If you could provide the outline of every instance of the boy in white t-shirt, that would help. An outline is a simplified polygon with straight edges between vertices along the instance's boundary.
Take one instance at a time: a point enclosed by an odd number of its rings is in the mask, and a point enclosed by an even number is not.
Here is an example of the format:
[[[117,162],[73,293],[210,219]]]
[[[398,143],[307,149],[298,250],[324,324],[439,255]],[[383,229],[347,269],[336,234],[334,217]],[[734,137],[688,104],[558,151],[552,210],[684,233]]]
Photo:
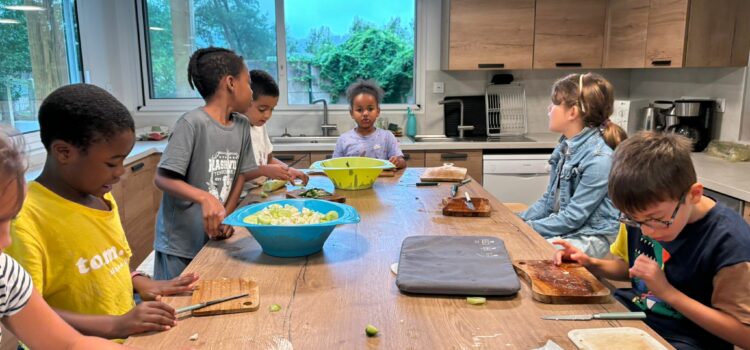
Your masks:
[[[263,176],[268,178],[289,181],[300,179],[306,184],[308,180],[308,176],[299,170],[289,167],[283,162],[273,157],[273,148],[265,126],[266,122],[270,119],[279,99],[279,88],[271,75],[261,70],[250,70],[251,87],[253,94],[253,102],[245,113],[251,123],[250,137],[255,160]],[[253,179],[240,176],[233,188],[226,205],[227,215],[235,210],[237,206],[246,183],[251,182],[261,183],[264,178]]]

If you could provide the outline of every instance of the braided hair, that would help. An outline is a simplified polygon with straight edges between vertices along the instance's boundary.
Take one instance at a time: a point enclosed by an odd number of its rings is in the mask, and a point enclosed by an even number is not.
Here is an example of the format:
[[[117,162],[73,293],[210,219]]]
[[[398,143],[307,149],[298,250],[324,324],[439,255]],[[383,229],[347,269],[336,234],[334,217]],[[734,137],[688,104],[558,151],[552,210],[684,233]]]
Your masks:
[[[243,58],[229,49],[213,47],[209,47],[196,50],[191,56],[189,62],[187,71],[189,84],[192,89],[197,90],[204,99],[208,99],[214,95],[219,85],[219,82],[227,75],[238,77],[245,67]]]

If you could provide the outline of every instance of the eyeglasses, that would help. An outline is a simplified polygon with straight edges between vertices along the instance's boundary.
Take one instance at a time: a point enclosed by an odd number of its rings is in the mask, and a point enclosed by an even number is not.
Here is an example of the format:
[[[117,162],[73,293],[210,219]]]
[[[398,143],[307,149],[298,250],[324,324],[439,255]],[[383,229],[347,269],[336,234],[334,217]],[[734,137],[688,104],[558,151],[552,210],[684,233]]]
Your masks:
[[[627,226],[638,228],[645,225],[653,229],[665,229],[670,227],[674,222],[676,216],[682,204],[685,200],[687,193],[684,193],[681,197],[671,216],[670,220],[665,220],[657,219],[653,218],[642,221],[637,221],[627,216],[626,214],[622,213],[619,218],[619,221]]]

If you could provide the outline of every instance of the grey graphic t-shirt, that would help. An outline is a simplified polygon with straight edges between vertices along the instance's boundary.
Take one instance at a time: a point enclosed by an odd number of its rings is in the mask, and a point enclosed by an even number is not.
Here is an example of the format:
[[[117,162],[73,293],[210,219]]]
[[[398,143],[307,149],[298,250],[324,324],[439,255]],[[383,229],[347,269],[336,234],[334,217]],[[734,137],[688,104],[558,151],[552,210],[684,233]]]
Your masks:
[[[256,168],[250,140],[250,124],[247,118],[237,113],[232,115],[232,123],[227,126],[222,125],[207,114],[201,107],[183,115],[177,122],[161,159],[159,167],[181,175],[184,181],[192,186],[208,192],[225,204],[233,183],[239,174]],[[208,240],[203,227],[202,210],[201,205],[164,193],[157,218],[154,248],[160,252],[186,258],[193,258]]]

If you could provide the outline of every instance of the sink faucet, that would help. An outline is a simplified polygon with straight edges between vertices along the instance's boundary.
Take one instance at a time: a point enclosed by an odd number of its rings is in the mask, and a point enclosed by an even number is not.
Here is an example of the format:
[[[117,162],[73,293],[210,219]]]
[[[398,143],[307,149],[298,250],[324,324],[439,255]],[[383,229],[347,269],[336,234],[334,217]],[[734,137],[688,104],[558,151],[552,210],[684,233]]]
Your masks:
[[[457,128],[459,132],[459,138],[464,139],[464,130],[475,130],[473,125],[466,126],[468,125],[463,125],[464,121],[464,105],[462,99],[450,99],[448,100],[444,100],[438,101],[438,105],[443,105],[451,103],[458,103],[460,106],[460,120]]]
[[[338,125],[334,124],[329,124],[328,117],[328,110],[327,101],[324,99],[319,99],[314,101],[313,100],[312,104],[316,104],[320,102],[324,103],[323,104],[323,121],[321,127],[321,128],[323,132],[323,136],[329,136],[330,130],[336,130]]]

